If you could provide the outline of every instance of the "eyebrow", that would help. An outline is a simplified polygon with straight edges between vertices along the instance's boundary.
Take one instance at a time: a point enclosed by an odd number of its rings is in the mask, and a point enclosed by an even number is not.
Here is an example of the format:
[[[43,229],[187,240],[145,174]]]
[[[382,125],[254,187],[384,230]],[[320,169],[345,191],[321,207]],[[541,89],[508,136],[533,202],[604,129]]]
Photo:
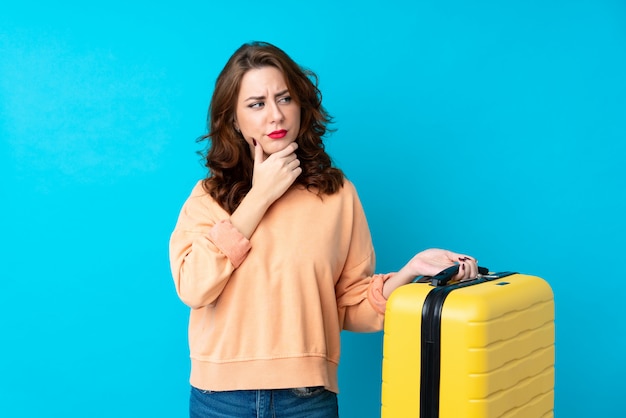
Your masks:
[[[251,96],[244,100],[244,101],[248,101],[255,100],[253,101],[259,100],[263,100],[267,97],[263,96]],[[289,90],[287,89],[284,90],[279,92],[273,97],[279,97],[289,93]]]

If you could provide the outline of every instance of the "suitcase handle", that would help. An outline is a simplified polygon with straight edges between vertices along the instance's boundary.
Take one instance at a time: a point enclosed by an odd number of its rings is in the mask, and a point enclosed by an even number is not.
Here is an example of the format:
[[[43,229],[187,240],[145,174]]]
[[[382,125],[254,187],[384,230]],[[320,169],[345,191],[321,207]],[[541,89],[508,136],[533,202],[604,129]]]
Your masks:
[[[421,283],[430,282],[432,286],[438,287],[447,285],[450,280],[458,273],[459,269],[459,264],[456,264],[443,270],[434,276],[424,276],[417,281],[417,282]],[[479,275],[485,275],[489,273],[489,269],[484,267],[479,266],[478,271]]]

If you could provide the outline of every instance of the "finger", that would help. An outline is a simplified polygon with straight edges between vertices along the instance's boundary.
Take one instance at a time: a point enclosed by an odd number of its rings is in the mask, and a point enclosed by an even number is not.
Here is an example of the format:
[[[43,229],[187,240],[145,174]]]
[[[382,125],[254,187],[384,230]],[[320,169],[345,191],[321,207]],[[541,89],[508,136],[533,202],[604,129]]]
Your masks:
[[[290,144],[282,150],[277,152],[273,154],[280,158],[288,156],[291,154],[295,153],[299,145],[295,142],[293,142]]]
[[[293,171],[298,168],[299,168],[300,164],[299,160],[297,159],[292,159],[292,160],[285,163],[286,170]]]
[[[458,272],[455,278],[456,280],[463,281],[468,280],[469,276],[469,270],[464,262],[460,262]]]
[[[262,163],[265,159],[265,158],[262,146],[253,137],[254,152],[255,150],[254,157],[254,161],[255,165],[258,164]]]
[[[459,262],[463,261],[468,258],[470,257],[464,254],[458,253],[452,251],[444,250],[444,253],[447,258],[452,262]]]
[[[476,263],[477,265],[477,261],[475,258],[468,255],[462,254],[458,254],[458,258],[457,258],[459,262],[463,262]]]
[[[460,264],[461,262],[460,272],[464,273],[461,279],[462,281],[467,280],[472,280],[478,277],[478,267],[476,261],[468,257],[463,258],[465,259],[461,259]]]
[[[453,255],[454,259],[459,261],[474,260],[474,258],[468,255],[459,253],[450,253]]]
[[[476,260],[470,260],[469,263],[471,271],[471,277],[473,278],[478,276],[478,265],[476,261]]]

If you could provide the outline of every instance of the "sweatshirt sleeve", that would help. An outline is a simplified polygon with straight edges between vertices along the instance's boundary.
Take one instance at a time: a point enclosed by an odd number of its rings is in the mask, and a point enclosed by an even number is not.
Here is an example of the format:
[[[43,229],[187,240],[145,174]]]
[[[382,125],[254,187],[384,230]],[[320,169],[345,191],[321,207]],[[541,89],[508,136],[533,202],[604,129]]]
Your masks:
[[[383,283],[391,277],[393,273],[383,274],[374,274],[375,266],[375,255],[370,232],[364,212],[355,190],[353,189],[354,196],[353,211],[351,223],[351,229],[350,246],[344,269],[335,287],[337,298],[338,310],[343,329],[358,332],[372,332],[381,330],[383,326],[386,301],[382,293]]]
[[[368,294],[367,296],[369,301],[372,305],[375,311],[380,314],[384,314],[385,312],[387,300],[383,294],[383,287],[385,282],[392,277],[394,273],[388,273],[386,274],[377,274],[373,276],[370,284],[368,288]]]
[[[203,190],[199,182],[182,208],[175,228],[170,238],[169,252],[171,269],[177,293],[183,302],[194,309],[213,304],[221,293],[234,270],[242,263],[250,249],[250,242],[228,221],[228,214],[224,211]]]

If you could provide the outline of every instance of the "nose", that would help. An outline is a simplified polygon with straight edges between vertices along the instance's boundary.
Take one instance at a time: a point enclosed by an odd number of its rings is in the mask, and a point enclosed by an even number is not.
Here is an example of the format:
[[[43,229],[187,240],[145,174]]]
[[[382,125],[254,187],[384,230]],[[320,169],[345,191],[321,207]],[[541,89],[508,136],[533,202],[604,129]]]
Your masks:
[[[271,122],[275,123],[279,123],[284,121],[284,115],[282,111],[277,103],[273,103],[271,107],[270,112]]]

